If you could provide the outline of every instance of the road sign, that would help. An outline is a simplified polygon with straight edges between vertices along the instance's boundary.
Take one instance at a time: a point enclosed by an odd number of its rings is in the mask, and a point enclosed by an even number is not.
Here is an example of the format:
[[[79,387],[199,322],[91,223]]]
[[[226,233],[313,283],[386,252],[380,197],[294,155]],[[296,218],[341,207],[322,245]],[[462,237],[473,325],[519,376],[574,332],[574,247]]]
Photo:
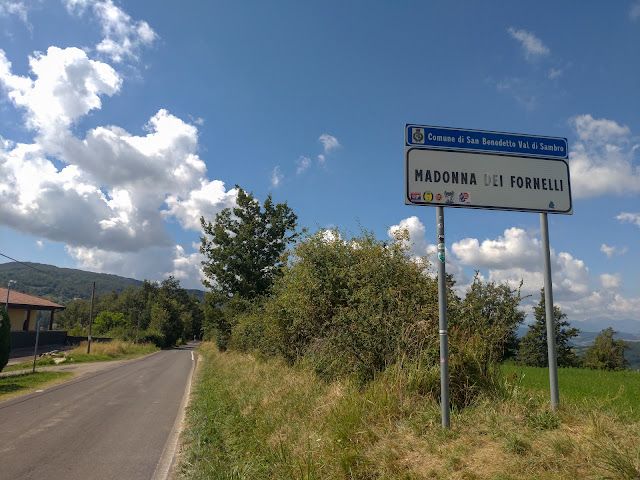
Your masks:
[[[406,125],[405,146],[405,205],[437,206],[565,214],[573,214],[568,163],[565,159],[567,155],[567,141],[562,138],[533,136],[410,125]],[[479,143],[471,146],[466,137],[476,139]],[[466,134],[472,132],[473,138]]]
[[[449,384],[445,257],[444,228],[444,206],[452,207],[539,212],[541,221],[545,299],[547,306],[547,332],[553,332],[553,307],[548,234],[547,213],[572,214],[572,206],[569,176],[567,139],[561,138],[406,124],[405,129],[405,204],[436,206],[438,245],[438,289],[441,378],[441,395],[442,425],[449,429]],[[554,335],[548,334],[550,387],[552,408],[554,411],[559,401]]]

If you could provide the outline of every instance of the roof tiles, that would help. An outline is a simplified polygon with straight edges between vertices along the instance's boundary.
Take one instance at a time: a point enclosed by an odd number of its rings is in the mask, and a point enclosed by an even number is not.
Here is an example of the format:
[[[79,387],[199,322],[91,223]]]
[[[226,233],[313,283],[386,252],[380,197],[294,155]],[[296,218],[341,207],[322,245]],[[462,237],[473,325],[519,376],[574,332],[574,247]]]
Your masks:
[[[54,308],[64,309],[65,307],[45,299],[16,291],[11,288],[9,295],[9,308],[12,305],[16,305],[33,306],[35,310],[38,307],[44,307],[48,310]],[[7,297],[7,288],[0,287],[0,304],[5,304]]]

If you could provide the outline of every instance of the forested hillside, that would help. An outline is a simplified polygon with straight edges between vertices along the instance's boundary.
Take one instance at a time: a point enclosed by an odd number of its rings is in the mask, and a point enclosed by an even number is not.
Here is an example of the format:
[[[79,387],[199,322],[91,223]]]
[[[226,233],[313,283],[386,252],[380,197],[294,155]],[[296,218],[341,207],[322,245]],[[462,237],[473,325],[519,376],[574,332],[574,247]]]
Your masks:
[[[21,292],[45,298],[64,305],[76,298],[90,299],[92,282],[96,281],[96,295],[103,295],[114,291],[123,292],[128,286],[137,287],[142,286],[142,281],[110,274],[98,273],[66,268],[60,268],[52,265],[33,263],[22,264],[15,262],[0,264],[0,286],[6,287],[8,280],[12,279],[17,282],[13,288]],[[189,290],[189,293],[195,293],[202,298],[202,290]]]
[[[625,356],[629,362],[632,369],[636,369],[640,370],[640,342],[636,341],[627,342],[629,349],[625,352]]]

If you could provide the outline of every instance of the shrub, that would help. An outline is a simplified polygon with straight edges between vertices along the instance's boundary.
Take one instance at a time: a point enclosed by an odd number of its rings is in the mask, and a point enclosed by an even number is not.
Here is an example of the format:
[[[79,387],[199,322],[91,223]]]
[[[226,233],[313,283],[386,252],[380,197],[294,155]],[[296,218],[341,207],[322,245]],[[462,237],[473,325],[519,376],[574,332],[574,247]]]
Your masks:
[[[345,241],[338,232],[321,231],[296,246],[291,261],[275,284],[269,297],[261,304],[251,306],[233,320],[231,346],[242,349],[257,349],[266,354],[279,353],[291,362],[302,357],[310,358],[321,375],[331,377],[352,372],[363,380],[371,379],[375,373],[396,362],[401,355],[412,355],[423,350],[426,344],[434,341],[433,333],[437,331],[437,286],[435,280],[424,274],[426,261],[411,261],[404,237],[388,241],[377,241],[371,233],[365,232],[359,237]]]
[[[166,341],[165,337],[163,333],[159,331],[151,329],[149,329],[139,333],[139,343],[153,343],[156,347],[162,348],[166,346]]]
[[[88,334],[88,328],[83,327],[80,323],[76,323],[71,329],[66,332],[70,336],[80,336],[78,337],[87,336]]]

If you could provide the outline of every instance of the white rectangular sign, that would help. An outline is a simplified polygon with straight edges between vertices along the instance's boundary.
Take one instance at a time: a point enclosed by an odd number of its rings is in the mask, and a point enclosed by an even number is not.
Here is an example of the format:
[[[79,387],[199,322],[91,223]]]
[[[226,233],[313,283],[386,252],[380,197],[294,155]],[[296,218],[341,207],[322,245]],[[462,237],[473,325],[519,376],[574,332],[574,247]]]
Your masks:
[[[572,204],[570,188],[568,163],[564,159],[531,158],[527,157],[438,150],[411,147],[407,146],[405,150],[405,204],[520,211],[547,213],[572,214]]]

